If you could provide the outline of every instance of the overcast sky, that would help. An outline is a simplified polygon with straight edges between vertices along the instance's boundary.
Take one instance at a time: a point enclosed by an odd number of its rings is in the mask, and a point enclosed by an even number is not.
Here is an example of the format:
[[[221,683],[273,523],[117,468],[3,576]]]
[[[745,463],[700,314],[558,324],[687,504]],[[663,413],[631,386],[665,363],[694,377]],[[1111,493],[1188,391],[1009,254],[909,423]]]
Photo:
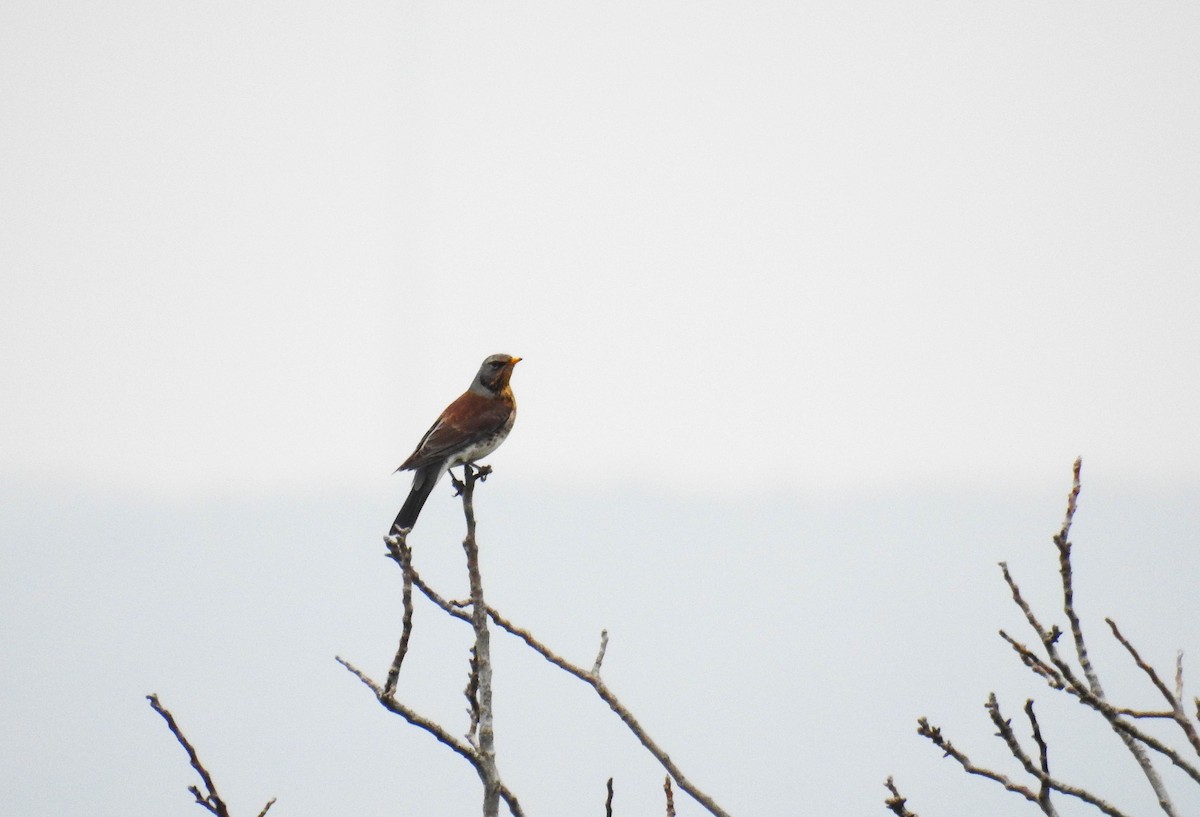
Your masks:
[[[318,779],[332,801],[383,814],[399,796],[368,775],[338,724],[369,730],[401,768],[442,749],[387,723],[330,658],[346,650],[381,674],[395,637],[396,586],[379,544],[409,481],[391,472],[488,353],[522,355],[513,380],[521,412],[485,489],[494,593],[590,658],[599,627],[630,623],[609,660],[680,745],[728,747],[731,758],[690,749],[716,799],[737,813],[777,813],[790,803],[875,805],[885,773],[928,759],[930,780],[955,780],[910,733],[950,668],[929,656],[907,679],[876,677],[879,706],[909,743],[871,746],[871,763],[841,761],[776,694],[806,683],[805,705],[855,715],[845,742],[862,747],[880,726],[840,675],[802,671],[831,649],[861,675],[898,643],[946,646],[973,633],[953,662],[1009,661],[988,639],[1007,610],[994,562],[1028,553],[1030,572],[1054,569],[1045,541],[1057,526],[1074,456],[1084,455],[1113,561],[1092,564],[1092,579],[1116,595],[1096,616],[1133,609],[1160,626],[1164,659],[1197,634],[1172,627],[1200,614],[1185,582],[1157,608],[1122,580],[1156,565],[1176,579],[1197,574],[1195,527],[1187,527],[1200,486],[1200,9],[1189,4],[1055,3],[317,3],[97,4],[11,0],[0,7],[0,430],[5,620],[9,712],[0,717],[0,744],[32,748],[0,790],[20,814],[62,814],[45,796],[51,784],[92,780],[86,814],[189,814],[184,764],[138,697],[155,689],[207,734],[200,749],[256,796],[280,796],[279,815],[324,814],[333,806],[288,795]],[[270,682],[279,711],[319,712],[321,740],[346,741],[336,758],[289,756],[291,732],[237,733],[268,704],[237,693],[275,673],[254,663],[277,647],[313,663]],[[548,761],[502,761],[514,787],[551,814],[572,796],[601,808],[605,765],[584,785],[564,759],[560,791],[535,783]],[[457,513],[444,489],[431,498],[421,543],[457,583]],[[770,741],[776,715],[793,730],[755,774],[735,759]],[[961,694],[982,742],[991,731],[977,710],[993,675],[982,675]],[[808,738],[813,779],[789,766],[786,747]],[[475,781],[449,757],[444,770],[474,809]],[[462,813],[437,798],[407,802],[412,814]],[[100,753],[49,761],[80,738]],[[812,623],[827,618],[854,634],[851,646]],[[618,668],[621,644],[650,663]],[[741,659],[692,662],[736,645]],[[462,688],[451,650],[448,688]],[[256,782],[255,763],[283,770]],[[665,642],[682,653],[655,665]],[[856,781],[830,793],[830,774]],[[738,713],[716,726],[709,708]]]

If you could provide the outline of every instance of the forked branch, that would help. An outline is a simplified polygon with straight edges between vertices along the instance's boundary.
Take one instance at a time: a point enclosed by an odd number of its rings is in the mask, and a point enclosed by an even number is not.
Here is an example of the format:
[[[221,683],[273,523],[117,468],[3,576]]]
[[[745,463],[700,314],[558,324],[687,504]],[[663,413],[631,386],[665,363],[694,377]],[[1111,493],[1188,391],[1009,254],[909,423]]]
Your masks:
[[[474,483],[485,478],[489,470],[466,466],[462,482],[452,477],[453,484],[463,499],[468,534],[464,542],[471,585],[472,607],[480,612],[469,615],[437,595],[438,606],[455,617],[471,621],[476,632],[476,641],[472,650],[467,691],[472,716],[466,740],[455,737],[448,729],[397,700],[395,694],[411,634],[413,617],[412,588],[415,584],[429,596],[432,592],[418,576],[412,565],[412,553],[406,541],[407,531],[398,529],[385,539],[389,556],[401,567],[403,579],[403,604],[402,635],[385,683],[381,686],[352,664],[340,657],[335,659],[370,689],[383,707],[428,733],[469,762],[484,786],[483,817],[496,817],[499,801],[503,800],[514,817],[524,817],[518,799],[501,779],[496,767],[492,718],[491,667],[486,609],[478,564],[473,497]]]
[[[172,734],[188,755],[190,764],[200,777],[204,790],[194,785],[188,787],[196,802],[217,817],[230,817],[227,805],[219,795],[210,774],[201,762],[195,749],[179,727],[171,712],[162,706],[156,694],[151,694],[146,696],[153,710],[163,718]],[[257,817],[264,817],[276,800],[273,796],[264,806]]]
[[[1200,738],[1195,724],[1183,708],[1182,657],[1177,659],[1173,690],[1143,658],[1111,619],[1106,619],[1113,634],[1168,704],[1168,711],[1147,711],[1114,706],[1106,697],[1098,673],[1091,660],[1076,603],[1070,534],[1080,495],[1081,460],[1074,462],[1072,484],[1063,523],[1053,539],[1058,555],[1063,605],[1074,653],[1074,666],[1058,647],[1064,633],[1057,625],[1045,626],[1022,594],[1006,563],[999,564],[1013,600],[1036,635],[1042,654],[1001,630],[1000,634],[1027,668],[1047,683],[1051,690],[1066,693],[1103,717],[1131,753],[1154,793],[1164,815],[1175,817],[1177,813],[1160,776],[1151,763],[1148,749],[1161,754],[1200,784],[1200,770],[1177,750],[1138,726],[1137,719],[1166,717],[1175,721],[1185,734],[1192,749],[1200,754]],[[1103,798],[1051,776],[1048,743],[1044,737],[1031,699],[1024,706],[1037,750],[1036,757],[1022,746],[1009,720],[1003,717],[994,693],[985,705],[999,736],[1035,786],[1028,785],[995,770],[977,765],[924,718],[918,720],[918,732],[955,760],[966,772],[993,780],[1032,803],[1050,817],[1057,813],[1050,797],[1053,792],[1076,798],[1112,817],[1123,817],[1124,813]],[[889,779],[889,808],[903,817],[904,804]]]
[[[887,808],[891,811],[898,817],[919,817],[916,813],[907,808],[907,798],[903,797],[897,787],[892,776],[890,776],[885,780],[885,785],[891,796],[884,801]]]
[[[463,480],[453,479],[453,484],[463,499],[468,532],[464,541],[471,587],[470,601],[452,601],[431,587],[413,566],[411,549],[406,545],[406,531],[397,531],[386,540],[389,557],[399,565],[403,573],[404,609],[401,639],[386,682],[382,687],[344,659],[336,659],[370,688],[384,707],[432,735],[472,764],[485,786],[485,815],[495,792],[516,816],[521,814],[515,795],[502,783],[496,770],[491,712],[491,674],[489,621],[516,637],[550,663],[589,685],[627,726],[643,746],[657,759],[677,785],[716,817],[729,816],[712,798],[692,783],[628,709],[606,685],[600,674],[608,643],[608,632],[602,631],[599,647],[590,669],[566,660],[537,639],[530,631],[514,624],[484,600],[480,576],[473,504],[473,484],[487,475],[487,471],[466,470]],[[471,715],[467,740],[460,740],[444,727],[424,717],[394,698],[412,627],[411,590],[413,586],[448,616],[471,624],[476,635],[466,693]]]

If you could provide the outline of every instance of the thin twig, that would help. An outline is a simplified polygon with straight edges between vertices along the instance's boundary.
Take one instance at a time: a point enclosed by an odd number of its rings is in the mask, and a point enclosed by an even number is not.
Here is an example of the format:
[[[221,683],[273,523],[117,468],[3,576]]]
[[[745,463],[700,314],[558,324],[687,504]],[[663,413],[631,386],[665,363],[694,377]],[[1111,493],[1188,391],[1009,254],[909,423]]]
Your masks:
[[[196,786],[189,786],[188,789],[195,798],[196,802],[218,817],[229,817],[227,806],[218,794],[211,776],[199,759],[194,747],[183,734],[169,710],[162,706],[156,694],[151,694],[146,696],[153,710],[162,717],[179,744],[185,749],[191,765],[201,778],[205,788],[205,794]]]
[[[916,813],[908,809],[906,805],[907,799],[902,796],[894,782],[893,777],[889,776],[884,784],[892,795],[884,801],[886,806],[890,810],[898,817],[919,817]]]
[[[592,675],[597,676],[600,674],[601,666],[606,652],[608,641],[608,634],[606,629],[602,629],[600,641],[599,649],[592,668]]]
[[[1000,566],[1012,593],[1014,601],[1024,613],[1030,625],[1038,634],[1057,675],[1061,677],[1063,690],[1098,712],[1105,718],[1134,757],[1155,793],[1161,808],[1171,817],[1175,815],[1172,804],[1159,775],[1154,769],[1140,743],[1164,755],[1174,764],[1200,784],[1200,769],[1189,763],[1176,751],[1121,717],[1118,709],[1096,694],[1090,684],[1079,678],[1058,652],[1056,645],[1060,632],[1057,627],[1047,631],[1034,614],[1008,571],[1006,563],[1001,562]],[[1014,648],[1016,643],[1005,635]]]
[[[1110,817],[1126,817],[1123,812],[1085,790],[1055,780],[1035,766],[1016,740],[1009,721],[1003,718],[993,694],[989,696],[987,707],[989,714],[1001,737],[1022,767],[1042,785],[1085,801],[1099,809]],[[973,763],[965,753],[955,747],[941,732],[940,728],[933,726],[923,717],[918,720],[918,734],[930,740],[947,756],[953,758],[967,773],[990,779],[1038,806],[1047,816],[1056,814],[1047,797],[1043,798],[1030,788],[1015,781],[1003,773]]]
[[[372,691],[382,706],[389,711],[402,717],[409,723],[427,732],[444,745],[467,760],[481,777],[479,757],[471,746],[461,741],[439,724],[417,713],[393,697],[385,696],[383,688],[352,664],[340,657],[336,657],[336,661],[355,676]],[[516,796],[501,782],[499,792],[514,817],[524,817]]]
[[[1056,626],[1050,630],[1045,629],[1037,618],[1028,602],[1024,598],[1019,587],[1009,571],[1007,563],[1002,561],[998,564],[1002,570],[1002,575],[1010,590],[1013,600],[1021,610],[1030,626],[1035,631],[1055,666],[1059,666],[1059,662],[1053,660],[1058,657],[1055,645],[1061,633]]]
[[[460,741],[447,730],[435,722],[419,714],[394,698],[386,695],[384,689],[355,666],[341,657],[335,657],[336,661],[353,674],[372,691],[386,709],[402,717],[412,725],[424,730],[449,748],[476,766],[478,760],[472,748]]]
[[[1035,714],[1033,699],[1027,699],[1025,706],[1025,711],[1031,726],[1033,738],[1038,747],[1039,753],[1039,766],[1043,776],[1041,789],[1039,793],[1039,801],[1042,805],[1044,811],[1050,809],[1050,796],[1051,788],[1048,783],[1050,772],[1048,758],[1048,747],[1043,737]]]
[[[1178,701],[1182,702],[1183,698],[1183,690],[1184,686],[1183,675],[1183,651],[1178,649],[1176,657],[1175,688],[1175,696]]]
[[[264,817],[270,809],[276,802],[276,798],[272,797],[264,806],[262,810],[259,813],[258,817]]]
[[[1115,622],[1110,618],[1105,618],[1106,622],[1109,626],[1114,636],[1126,649],[1138,667],[1145,672],[1171,708],[1169,716],[1173,718],[1183,731],[1194,749],[1200,754],[1200,736],[1184,710],[1181,699],[1165,684],[1153,667],[1143,660],[1136,648],[1123,636]],[[1176,685],[1177,689],[1181,687],[1181,656],[1177,661]]]
[[[1035,802],[1047,817],[1058,817],[1050,799],[1049,794],[1052,787],[1050,779],[1044,768],[1040,770],[1034,767],[1032,761],[1017,739],[1011,727],[1011,721],[1004,718],[1001,712],[995,694],[991,693],[985,706],[993,723],[997,728],[997,735],[1005,742],[1010,752],[1026,771],[1036,778],[1041,785]],[[1045,764],[1044,754],[1041,761]]]
[[[1059,553],[1064,605],[1064,611],[1068,619],[1080,666],[1083,671],[1093,693],[1099,698],[1103,698],[1104,694],[1097,674],[1091,664],[1083,634],[1080,620],[1075,610],[1073,580],[1073,572],[1070,560],[1072,545],[1069,539],[1069,533],[1073,520],[1081,487],[1080,477],[1081,467],[1081,458],[1076,458],[1073,468],[1073,486],[1068,498],[1068,505],[1064,521],[1059,533],[1052,538]]]
[[[1080,621],[1075,608],[1073,582],[1073,572],[1070,560],[1072,545],[1068,537],[1080,491],[1081,458],[1076,458],[1073,468],[1073,481],[1064,522],[1060,532],[1054,538],[1054,543],[1059,552],[1063,595],[1064,611],[1067,616],[1075,645],[1077,657],[1092,696],[1099,701],[1106,701],[1099,677],[1090,660]],[[1119,719],[1106,715],[1119,737],[1134,757],[1155,794],[1163,811],[1170,817],[1174,817],[1175,811],[1161,778],[1151,763],[1144,747],[1123,727],[1117,724]]]
[[[1056,627],[1049,631],[1042,626],[1023,597],[1018,586],[1009,573],[1006,563],[1000,563],[1005,580],[1011,589],[1014,600],[1024,613],[1031,626],[1039,635],[1053,666],[1052,676],[1058,680],[1051,682],[1051,686],[1069,693],[1081,702],[1099,712],[1127,745],[1126,737],[1131,738],[1162,754],[1195,781],[1200,784],[1200,769],[1183,758],[1178,752],[1121,717],[1123,712],[1092,692],[1088,685],[1079,678],[1061,656],[1055,646],[1059,632]],[[1028,655],[1035,661],[1041,661],[1001,630],[1001,634],[1022,656],[1022,660],[1029,664]],[[1160,779],[1151,766],[1152,786],[1158,795],[1162,787]],[[1141,747],[1136,747],[1135,758],[1140,753],[1144,757]],[[1171,804],[1168,798],[1166,804],[1169,810]],[[1041,675],[1042,669],[1034,669]],[[1043,661],[1041,667],[1047,668]]]
[[[1027,772],[1041,784],[1041,790],[1038,800],[1039,805],[1047,815],[1054,815],[1055,811],[1050,803],[1049,789],[1077,798],[1094,806],[1112,817],[1122,817],[1123,813],[1107,802],[1084,789],[1064,783],[1051,777],[1048,772],[1045,745],[1032,712],[1032,702],[1026,702],[1026,712],[1030,716],[1035,732],[1035,739],[1040,749],[1040,766],[1035,766],[1032,760],[1020,745],[1011,727],[1011,721],[1003,717],[994,693],[989,695],[986,707],[999,735],[1003,739],[1013,755]]]
[[[400,670],[408,649],[412,629],[413,613],[412,588],[413,581],[411,548],[406,544],[407,532],[402,531],[396,535],[383,537],[391,558],[402,568],[402,602],[403,606],[402,633],[396,654],[390,667],[384,688],[384,692],[389,698],[395,694]]]
[[[676,815],[673,798],[673,793],[671,781],[671,777],[667,775],[664,780],[664,788],[666,803],[666,817],[676,817]]]
[[[943,751],[944,755],[953,758],[968,773],[990,779],[1000,784],[1007,790],[1020,795],[1034,804],[1038,804],[1038,795],[1027,787],[1019,784],[1002,774],[974,764],[966,754],[956,748],[942,733],[939,727],[931,725],[925,716],[918,719],[918,734],[928,739],[936,746]]]
[[[448,600],[442,596],[427,583],[411,565],[410,570],[413,583],[430,601],[449,615],[465,622],[471,622],[471,614],[465,610],[469,603],[461,603]]]
[[[627,725],[643,745],[664,767],[680,787],[714,815],[728,815],[713,799],[690,782],[662,749],[645,732],[641,725],[608,688],[600,678],[598,670],[606,651],[608,642],[607,631],[601,631],[601,647],[593,666],[594,673],[563,659],[543,644],[527,630],[518,627],[509,621],[493,607],[487,606],[487,614],[497,626],[518,638],[549,662],[591,686],[597,693]],[[472,613],[466,612],[462,606],[446,599],[423,580],[417,570],[410,566],[413,584],[432,602],[449,615],[464,621],[472,621]]]
[[[559,656],[534,637],[529,631],[518,627],[508,621],[493,608],[488,608],[488,614],[500,628],[519,638],[546,660],[592,687],[601,699],[617,714],[643,745],[663,766],[679,786],[712,814],[718,817],[729,817],[727,813],[708,795],[691,783],[663,749],[649,735],[633,715],[610,690],[601,678]]]
[[[549,662],[591,686],[602,700],[617,714],[643,745],[663,766],[676,784],[716,817],[728,817],[727,813],[708,795],[691,783],[669,756],[648,734],[632,714],[608,688],[599,675],[608,642],[607,632],[602,630],[600,647],[591,672],[560,657],[534,637],[530,632],[511,623],[494,608],[486,605],[482,598],[482,587],[477,600],[474,593],[470,602],[448,600],[425,582],[410,561],[407,571],[413,585],[440,609],[455,618],[472,623],[476,629],[478,650],[478,626],[476,622],[476,611],[482,611],[499,627],[518,638]],[[468,543],[474,541],[474,520],[473,505],[467,497],[471,475],[466,475],[466,481],[453,480],[455,487],[464,497],[464,510],[468,517],[468,536],[464,543],[469,563],[472,557]],[[488,473],[482,470],[473,476],[481,481]],[[356,670],[352,670],[365,683],[369,681]],[[476,768],[483,780],[483,772],[477,764]],[[467,751],[473,752],[472,746],[466,746]],[[508,790],[501,788],[501,797]],[[429,731],[427,726],[413,722]],[[340,657],[339,662],[350,668]],[[402,712],[396,711],[404,717],[409,717]]]
[[[1075,608],[1072,568],[1070,558],[1072,547],[1069,536],[1080,493],[1081,458],[1074,462],[1072,486],[1062,527],[1053,538],[1059,557],[1064,611],[1068,618],[1076,652],[1084,677],[1080,679],[1059,653],[1056,644],[1061,633],[1056,626],[1048,630],[1043,627],[1022,595],[1004,563],[1001,567],[1014,599],[1030,625],[1037,633],[1051,662],[1064,682],[1063,689],[1102,714],[1135,759],[1154,792],[1163,811],[1170,817],[1175,817],[1174,807],[1160,777],[1150,761],[1145,745],[1161,752],[1200,782],[1200,772],[1192,767],[1173,750],[1145,733],[1123,718],[1105,698],[1099,678],[1090,661],[1080,621]]]
[[[605,811],[606,817],[613,817],[614,782],[613,777],[609,777],[606,786],[606,790]]]
[[[647,735],[642,727],[598,676],[562,658],[543,644],[528,631],[515,625],[509,621],[493,607],[487,606],[487,612],[492,621],[502,629],[518,638],[549,662],[591,686],[597,693],[627,725],[643,745],[664,767],[680,787],[714,815],[728,815],[713,799],[690,782],[662,749]],[[425,582],[414,568],[412,574],[414,585],[433,603],[448,614],[463,621],[471,621],[471,614],[449,601]],[[601,664],[607,645],[607,632],[602,630],[601,651],[597,657]]]
[[[1138,727],[1136,719],[1171,717],[1183,729],[1194,749],[1200,752],[1200,736],[1183,709],[1182,653],[1177,656],[1174,693],[1125,638],[1111,619],[1105,619],[1116,637],[1170,705],[1170,712],[1137,710],[1112,706],[1107,700],[1096,669],[1091,662],[1075,600],[1070,534],[1081,488],[1081,459],[1076,459],[1063,524],[1053,540],[1058,552],[1063,604],[1080,672],[1076,672],[1059,651],[1058,643],[1063,633],[1057,625],[1044,626],[1023,596],[1006,563],[999,564],[1014,601],[1037,636],[1045,653],[1045,659],[1001,629],[1000,635],[1018,655],[1022,663],[1054,689],[1068,694],[1103,716],[1134,757],[1155,794],[1162,812],[1171,817],[1177,814],[1158,773],[1151,763],[1147,748],[1160,753],[1200,784],[1200,770],[1183,758],[1179,752]],[[1123,815],[1117,808],[1085,790],[1057,780],[1050,775],[1048,743],[1043,736],[1031,700],[1024,707],[1038,751],[1036,763],[1024,749],[992,693],[987,704],[989,715],[1012,755],[1040,785],[1037,793],[999,772],[976,765],[924,718],[918,719],[918,731],[971,774],[987,777],[1036,804],[1046,815],[1055,815],[1050,792],[1055,791],[1087,802],[1111,817]],[[889,779],[888,787],[895,797],[886,803],[900,817],[906,817],[904,802]],[[1197,716],[1200,720],[1200,698],[1196,698]]]
[[[1066,685],[1066,681],[1060,672],[1054,667],[1046,663],[1038,656],[1031,651],[1027,646],[1013,638],[1002,629],[998,634],[1011,646],[1021,659],[1023,663],[1035,673],[1043,678],[1052,689],[1063,690]]]
[[[469,666],[468,681],[464,693],[468,703],[469,724],[466,734],[466,738],[478,752],[477,732],[479,727],[481,713],[479,699],[479,668],[474,645],[469,652]]]
[[[1139,719],[1166,719],[1173,720],[1175,716],[1173,712],[1165,711],[1157,711],[1139,710],[1123,707],[1114,708],[1115,712],[1121,715]]]
[[[469,464],[464,467],[464,478],[461,491],[467,530],[463,545],[466,554],[471,593],[471,619],[476,638],[472,656],[472,680],[468,686],[474,689],[478,712],[473,731],[480,761],[479,770],[484,785],[483,817],[494,817],[498,814],[500,777],[496,761],[493,714],[492,673],[487,608],[484,598],[479,562],[479,553],[475,535],[476,527],[473,504],[473,491],[476,480],[485,478],[487,472],[481,469],[477,472]]]
[[[1116,711],[1106,705],[1106,708],[1096,708],[1107,717],[1115,729],[1155,751],[1160,753],[1196,782],[1200,784],[1200,769],[1187,761],[1178,751],[1126,721],[1118,717]],[[1174,810],[1163,809],[1169,814],[1174,814]],[[1160,806],[1163,806],[1163,801],[1160,797]],[[1092,705],[1091,701],[1083,701]]]

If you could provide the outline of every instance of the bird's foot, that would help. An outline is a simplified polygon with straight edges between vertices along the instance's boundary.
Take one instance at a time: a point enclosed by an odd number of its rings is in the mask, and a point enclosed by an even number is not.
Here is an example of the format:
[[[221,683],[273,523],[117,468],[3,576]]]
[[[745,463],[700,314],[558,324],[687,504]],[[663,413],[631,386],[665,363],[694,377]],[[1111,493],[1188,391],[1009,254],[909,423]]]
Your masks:
[[[491,474],[493,469],[490,465],[476,465],[471,463],[463,464],[463,478],[460,479],[455,476],[452,470],[448,471],[449,477],[456,496],[461,496],[466,488],[467,481],[473,482],[477,480],[481,482],[486,481],[487,476]]]

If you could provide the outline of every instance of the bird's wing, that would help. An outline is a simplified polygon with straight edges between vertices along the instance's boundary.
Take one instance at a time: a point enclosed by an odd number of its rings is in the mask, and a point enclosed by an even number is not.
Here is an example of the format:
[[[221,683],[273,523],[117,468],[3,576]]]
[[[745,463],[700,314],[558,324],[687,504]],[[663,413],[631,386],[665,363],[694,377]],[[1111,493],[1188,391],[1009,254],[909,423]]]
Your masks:
[[[489,437],[504,426],[512,412],[512,406],[505,400],[485,397],[468,391],[451,403],[424,435],[414,451],[398,470],[411,470],[443,460],[454,453]]]

